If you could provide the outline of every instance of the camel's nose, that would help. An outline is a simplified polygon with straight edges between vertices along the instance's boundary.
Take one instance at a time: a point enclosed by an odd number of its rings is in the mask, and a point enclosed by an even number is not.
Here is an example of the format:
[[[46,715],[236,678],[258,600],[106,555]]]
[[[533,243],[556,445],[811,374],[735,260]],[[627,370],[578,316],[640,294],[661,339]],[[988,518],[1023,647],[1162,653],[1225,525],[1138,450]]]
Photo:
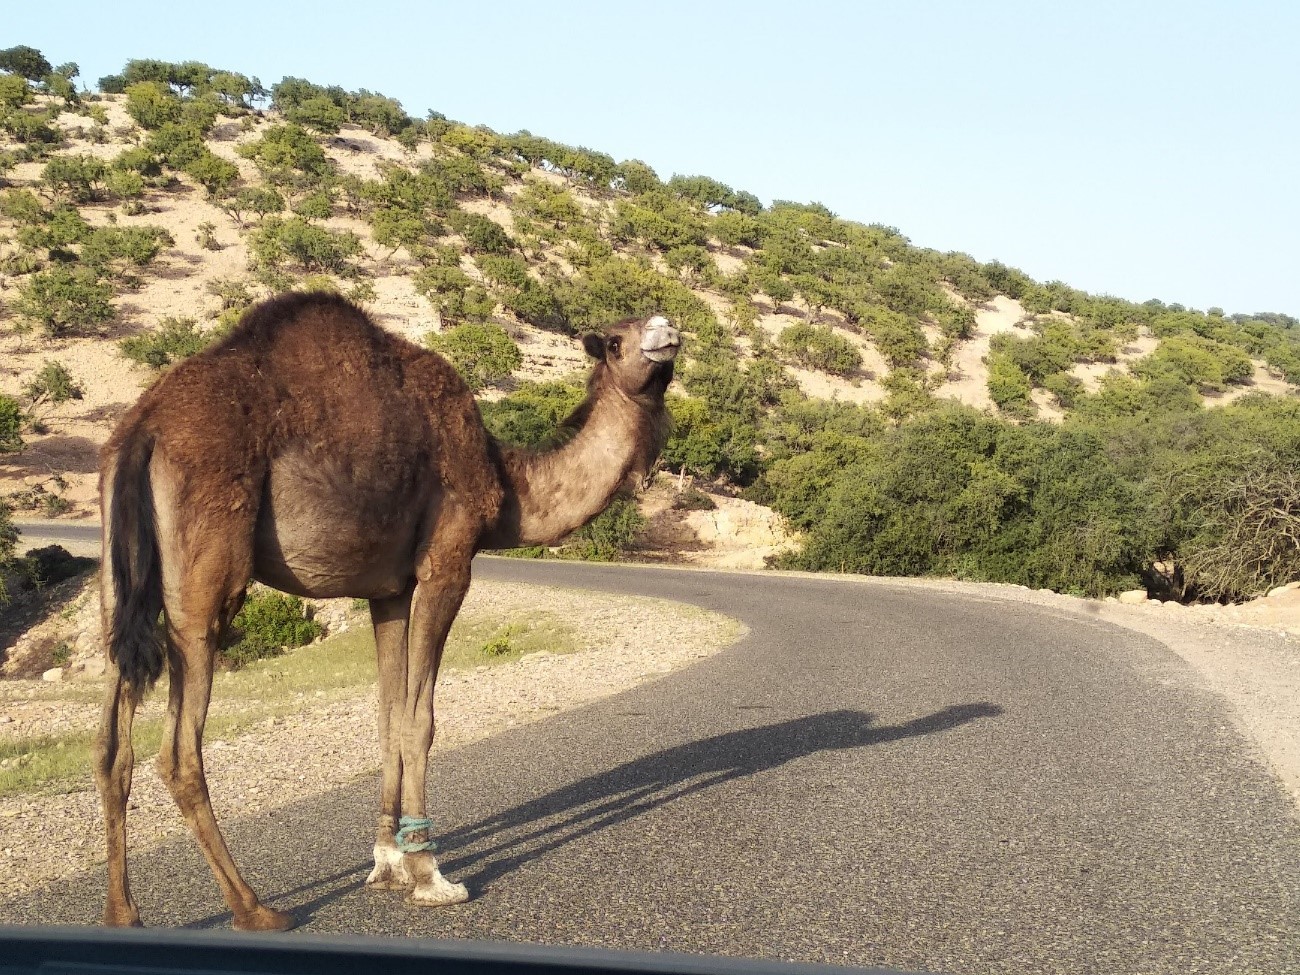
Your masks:
[[[666,317],[656,315],[649,319],[644,326],[640,348],[645,356],[655,362],[665,362],[674,359],[680,350],[681,344],[681,335]]]

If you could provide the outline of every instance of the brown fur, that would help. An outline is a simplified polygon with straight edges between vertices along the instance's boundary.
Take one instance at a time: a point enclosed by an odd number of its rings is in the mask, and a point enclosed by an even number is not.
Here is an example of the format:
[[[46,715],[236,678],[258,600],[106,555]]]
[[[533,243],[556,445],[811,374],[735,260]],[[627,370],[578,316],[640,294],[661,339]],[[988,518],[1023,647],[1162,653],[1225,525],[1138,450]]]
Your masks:
[[[478,548],[553,541],[587,521],[630,479],[647,472],[662,445],[672,361],[654,362],[639,352],[642,335],[662,335],[639,321],[621,322],[587,345],[598,356],[585,401],[568,422],[568,442],[549,454],[497,445],[487,434],[470,391],[445,359],[378,329],[359,308],[333,295],[295,293],[252,308],[231,337],[171,369],[127,414],[102,452],[101,481],[104,532],[103,609],[110,677],[95,765],[108,836],[109,891],[105,922],[139,924],[125,873],[125,810],[131,775],[130,723],[141,692],[168,667],[169,703],[159,769],[201,846],[240,928],[283,929],[292,918],[263,906],[238,872],[213,816],[202,769],[201,744],[216,651],[251,578],[306,597],[355,596],[369,598],[379,656],[382,793],[373,884],[414,887],[417,903],[463,900],[464,890],[442,880],[430,851],[398,854],[393,835],[399,816],[424,817],[425,763],[433,732],[433,687],[446,634],[469,585],[470,561]],[[160,607],[165,618],[165,643],[153,631]]]

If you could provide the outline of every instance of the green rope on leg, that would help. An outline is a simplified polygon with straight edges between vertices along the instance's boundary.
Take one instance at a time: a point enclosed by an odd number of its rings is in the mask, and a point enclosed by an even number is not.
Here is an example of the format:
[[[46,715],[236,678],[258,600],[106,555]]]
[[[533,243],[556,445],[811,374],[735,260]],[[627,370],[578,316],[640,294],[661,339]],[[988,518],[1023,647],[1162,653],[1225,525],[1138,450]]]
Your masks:
[[[411,853],[436,849],[436,844],[431,840],[420,842],[408,842],[406,837],[419,831],[432,829],[433,824],[430,819],[410,816],[402,816],[399,821],[399,829],[395,835],[395,841],[400,853]]]

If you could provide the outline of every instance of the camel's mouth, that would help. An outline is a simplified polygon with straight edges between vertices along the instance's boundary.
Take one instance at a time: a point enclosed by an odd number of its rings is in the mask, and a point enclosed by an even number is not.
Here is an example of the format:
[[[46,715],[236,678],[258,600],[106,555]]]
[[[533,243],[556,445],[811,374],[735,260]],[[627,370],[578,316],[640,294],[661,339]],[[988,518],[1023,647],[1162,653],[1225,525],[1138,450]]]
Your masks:
[[[645,325],[640,346],[643,355],[652,361],[659,363],[672,361],[680,351],[681,343],[680,333],[663,316],[653,316]]]

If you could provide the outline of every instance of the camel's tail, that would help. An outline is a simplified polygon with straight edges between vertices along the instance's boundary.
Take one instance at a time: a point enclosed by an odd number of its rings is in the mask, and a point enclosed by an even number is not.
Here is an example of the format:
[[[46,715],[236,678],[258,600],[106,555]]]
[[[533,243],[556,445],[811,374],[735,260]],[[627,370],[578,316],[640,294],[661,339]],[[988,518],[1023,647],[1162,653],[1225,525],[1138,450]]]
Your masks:
[[[163,604],[161,564],[155,522],[154,501],[149,472],[154,440],[140,430],[134,431],[116,452],[111,473],[111,491],[104,515],[106,581],[111,580],[111,600],[105,622],[108,655],[117,665],[121,679],[137,692],[154,683],[163,671],[164,649],[157,623]]]

